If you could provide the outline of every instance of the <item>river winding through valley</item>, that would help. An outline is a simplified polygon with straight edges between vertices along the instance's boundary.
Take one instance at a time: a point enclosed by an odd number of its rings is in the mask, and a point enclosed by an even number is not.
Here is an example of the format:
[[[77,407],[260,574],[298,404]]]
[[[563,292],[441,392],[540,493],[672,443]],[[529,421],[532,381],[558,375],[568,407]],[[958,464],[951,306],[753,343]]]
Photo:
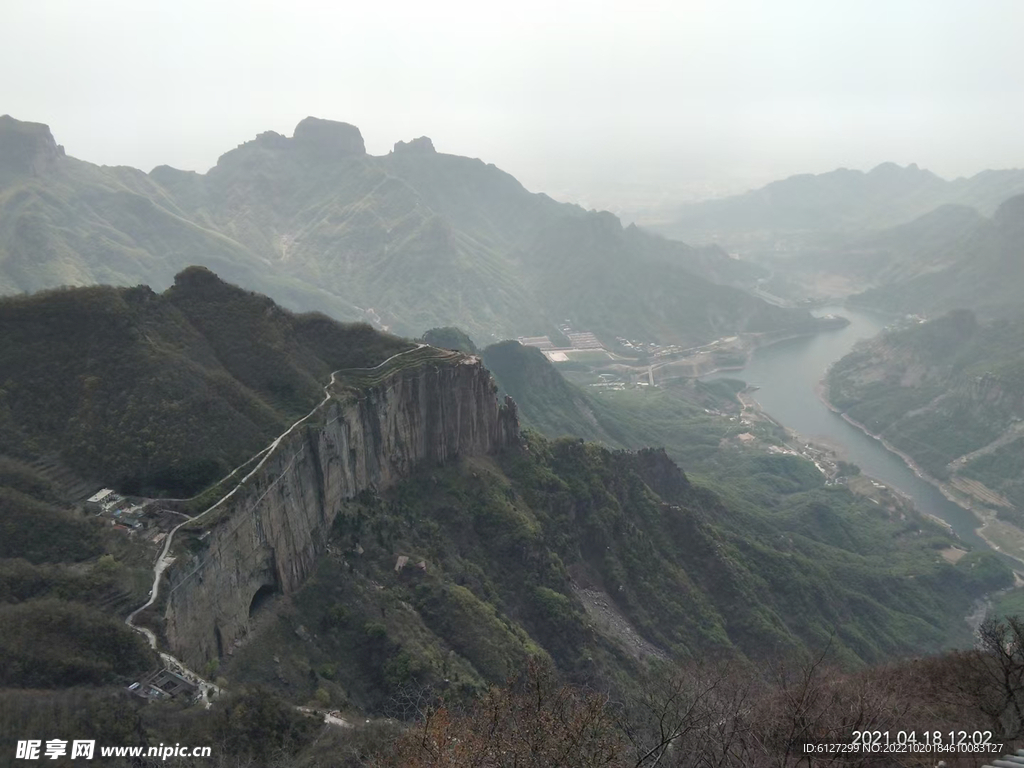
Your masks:
[[[915,474],[900,457],[891,452],[879,441],[849,423],[826,406],[819,397],[817,388],[829,365],[846,355],[859,340],[870,338],[881,332],[888,321],[881,316],[862,311],[837,306],[820,308],[819,314],[837,314],[847,317],[851,323],[846,327],[783,342],[757,350],[742,371],[715,373],[704,378],[739,378],[760,388],[753,395],[768,415],[807,439],[833,448],[846,460],[860,466],[863,472],[911,498],[917,510],[945,521],[965,543],[974,548],[989,548],[987,543],[974,531],[977,523],[973,515],[945,497],[937,487]]]

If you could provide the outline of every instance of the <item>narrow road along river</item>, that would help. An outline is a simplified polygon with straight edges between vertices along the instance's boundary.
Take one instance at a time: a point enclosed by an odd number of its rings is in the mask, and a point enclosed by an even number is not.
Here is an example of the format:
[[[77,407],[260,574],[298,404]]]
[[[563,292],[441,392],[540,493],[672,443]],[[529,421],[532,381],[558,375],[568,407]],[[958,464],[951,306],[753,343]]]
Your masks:
[[[844,459],[860,466],[864,472],[910,497],[917,509],[946,521],[965,543],[981,548],[989,547],[975,532],[975,519],[970,513],[947,499],[935,486],[917,476],[900,457],[887,450],[881,443],[845,421],[819,399],[816,389],[828,366],[849,352],[857,341],[877,335],[888,321],[880,316],[842,307],[823,307],[816,314],[839,314],[852,321],[846,327],[784,342],[757,350],[744,370],[714,374],[705,378],[738,378],[761,388],[752,395],[770,416],[807,439],[834,447]]]

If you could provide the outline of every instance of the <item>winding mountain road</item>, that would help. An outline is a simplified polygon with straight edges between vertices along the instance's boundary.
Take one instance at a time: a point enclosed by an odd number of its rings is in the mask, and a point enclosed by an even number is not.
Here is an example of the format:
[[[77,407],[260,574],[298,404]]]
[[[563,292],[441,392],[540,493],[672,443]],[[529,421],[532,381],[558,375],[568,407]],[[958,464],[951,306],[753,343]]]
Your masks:
[[[262,457],[253,469],[248,472],[231,490],[209,507],[194,517],[183,521],[171,529],[164,541],[163,547],[153,569],[154,578],[149,600],[126,616],[125,622],[129,627],[145,636],[151,648],[157,650],[166,667],[197,685],[207,708],[211,703],[211,696],[220,692],[218,687],[184,665],[181,661],[167,653],[159,651],[157,637],[151,630],[136,623],[137,616],[157,602],[163,573],[175,560],[170,554],[175,534],[180,528],[189,523],[200,520],[218,508],[235,494],[246,481],[259,471],[283,440],[330,401],[332,395],[331,390],[340,374],[366,373],[380,370],[397,358],[428,346],[416,341],[416,346],[395,354],[373,367],[341,369],[332,372],[330,380],[324,387],[324,399],[305,416],[297,420],[269,444],[233,470],[216,484],[223,483],[257,458]]]

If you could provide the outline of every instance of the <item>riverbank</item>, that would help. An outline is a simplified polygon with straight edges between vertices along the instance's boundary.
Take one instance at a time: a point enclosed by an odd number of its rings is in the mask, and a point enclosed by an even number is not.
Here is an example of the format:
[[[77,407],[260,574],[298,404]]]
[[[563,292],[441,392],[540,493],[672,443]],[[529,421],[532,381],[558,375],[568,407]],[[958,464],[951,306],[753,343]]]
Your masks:
[[[703,371],[695,377],[677,377],[680,378],[699,378],[706,376],[722,373],[736,372],[744,370],[744,365],[737,366],[732,365],[728,366],[724,366],[712,369],[707,371]]]
[[[840,474],[839,466],[844,454],[843,446],[816,438],[810,438],[783,424],[766,413],[760,403],[746,390],[735,395],[742,406],[741,414],[753,421],[766,421],[780,429],[786,434],[785,452],[811,461],[825,477],[827,484],[843,484],[852,492],[864,497],[895,515],[912,513],[920,514],[941,526],[959,539],[954,529],[946,520],[918,509],[912,497],[898,488],[880,482],[866,474],[847,476]]]
[[[1015,560],[1020,567],[1024,567],[1024,547],[1018,546],[1009,551],[994,538],[992,529],[1001,529],[1010,528],[1024,540],[1024,532],[998,519],[995,513],[976,509],[970,502],[966,502],[950,485],[931,475],[917,464],[911,456],[896,447],[882,436],[874,433],[864,425],[851,417],[832,404],[826,395],[825,378],[822,378],[815,388],[815,392],[822,404],[849,424],[880,443],[889,452],[899,457],[912,472],[922,480],[934,486],[949,501],[967,512],[977,524],[973,531],[992,549]],[[950,524],[934,515],[927,515],[951,529]]]
[[[720,348],[716,351],[730,353],[734,356],[743,355],[742,363],[719,364],[714,358],[714,351],[710,355],[704,352],[673,360],[667,360],[653,366],[653,374],[662,381],[680,378],[700,378],[721,373],[742,371],[747,368],[754,353],[784,343],[813,337],[823,332],[840,329],[849,324],[847,318],[831,318],[819,325],[800,331],[784,331],[742,334],[728,340],[720,339],[700,349],[707,349],[724,342],[732,346]],[[639,370],[644,366],[632,366]]]

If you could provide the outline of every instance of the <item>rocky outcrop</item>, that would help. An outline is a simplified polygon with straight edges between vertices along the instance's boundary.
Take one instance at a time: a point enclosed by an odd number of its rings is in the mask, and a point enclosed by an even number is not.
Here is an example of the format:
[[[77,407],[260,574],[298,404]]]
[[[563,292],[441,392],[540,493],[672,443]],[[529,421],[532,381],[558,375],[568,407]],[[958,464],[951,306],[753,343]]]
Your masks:
[[[258,134],[254,140],[258,144],[267,148],[279,150],[286,150],[289,145],[290,139],[283,135],[274,131],[266,131]]]
[[[364,141],[359,128],[347,123],[311,117],[306,117],[298,123],[291,138],[274,131],[261,132],[254,138],[241,144],[218,158],[217,167],[221,170],[227,169],[244,170],[254,168],[254,163],[261,164],[272,162],[272,158],[302,158],[306,162],[321,163],[366,154]],[[158,181],[165,183],[166,172],[161,171]]]
[[[684,497],[690,492],[692,487],[686,475],[668,455],[664,448],[645,448],[630,456],[637,472],[646,484],[665,500],[675,501]]]
[[[4,114],[0,119],[0,179],[16,176],[38,176],[43,175],[53,169],[58,161],[65,155],[64,148],[56,143],[47,124],[20,121]]]
[[[393,151],[397,154],[435,154],[436,152],[431,139],[425,135],[411,140],[409,142],[399,141],[394,145]]]
[[[444,464],[460,456],[493,453],[517,443],[519,430],[515,403],[509,399],[500,406],[489,374],[476,357],[457,357],[455,361],[429,362],[397,371],[364,391],[337,393],[305,425],[284,438],[264,464],[217,512],[210,528],[174,554],[178,557],[168,572],[165,634],[172,653],[188,663],[200,666],[225,653],[248,632],[251,608],[268,592],[290,593],[300,586],[312,570],[342,503],[365,490],[379,491],[408,476],[417,466]]]
[[[365,154],[365,143],[358,128],[350,124],[313,117],[307,117],[298,123],[294,131],[293,140],[296,145],[310,148],[322,155],[340,155]]]

